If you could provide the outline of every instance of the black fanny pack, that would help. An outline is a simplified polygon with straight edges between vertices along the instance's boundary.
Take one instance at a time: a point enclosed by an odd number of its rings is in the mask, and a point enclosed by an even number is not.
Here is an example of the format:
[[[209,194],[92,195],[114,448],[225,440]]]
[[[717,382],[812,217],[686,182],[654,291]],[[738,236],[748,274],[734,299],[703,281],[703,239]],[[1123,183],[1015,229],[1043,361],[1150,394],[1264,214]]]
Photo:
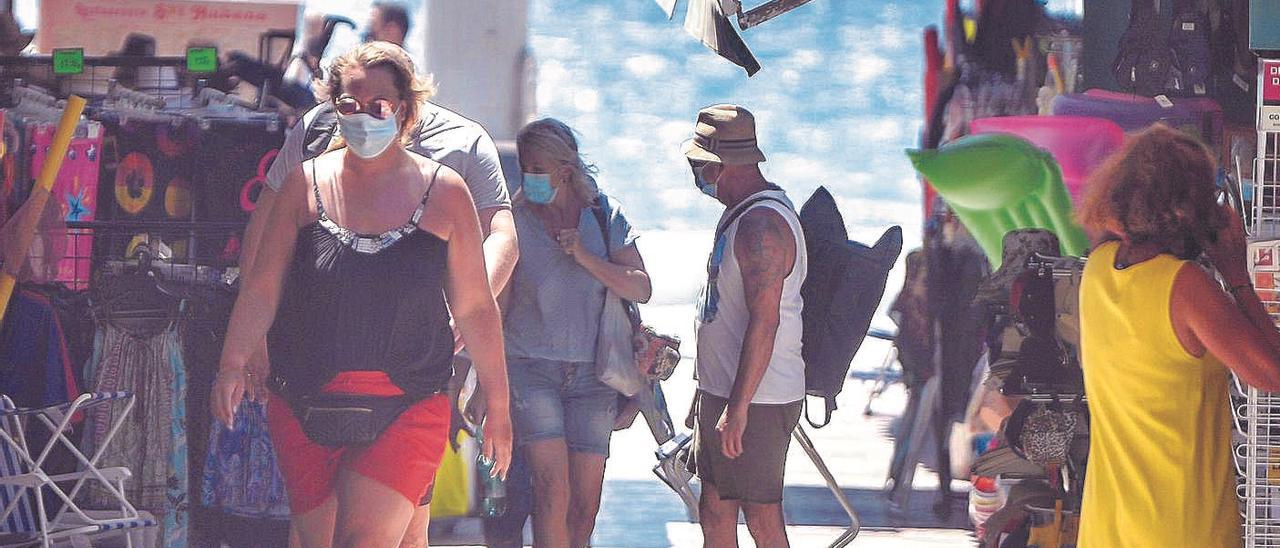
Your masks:
[[[387,397],[349,394],[320,393],[299,398],[297,402],[291,404],[304,432],[313,442],[327,446],[366,446],[371,444],[406,410],[414,403],[408,396]]]
[[[304,395],[292,394],[284,388],[285,383],[277,381],[277,387],[291,408],[308,438],[318,444],[332,447],[369,446],[406,410],[421,399],[406,395],[398,396],[380,396],[334,393],[320,393]]]

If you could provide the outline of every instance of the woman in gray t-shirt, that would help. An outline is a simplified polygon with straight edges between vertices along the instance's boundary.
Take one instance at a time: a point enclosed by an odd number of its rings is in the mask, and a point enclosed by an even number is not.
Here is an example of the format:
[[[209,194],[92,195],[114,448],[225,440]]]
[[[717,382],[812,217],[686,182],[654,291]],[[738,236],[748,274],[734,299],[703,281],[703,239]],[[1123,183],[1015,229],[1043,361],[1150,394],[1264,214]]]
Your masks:
[[[572,129],[555,119],[541,119],[525,126],[516,138],[524,178],[513,208],[521,254],[504,302],[508,370],[517,443],[524,448],[534,474],[535,546],[587,546],[599,504],[611,432],[617,412],[618,393],[597,379],[595,363],[596,341],[607,288],[629,301],[647,302],[652,289],[631,227],[616,204],[599,191],[591,175],[595,169],[582,161]]]

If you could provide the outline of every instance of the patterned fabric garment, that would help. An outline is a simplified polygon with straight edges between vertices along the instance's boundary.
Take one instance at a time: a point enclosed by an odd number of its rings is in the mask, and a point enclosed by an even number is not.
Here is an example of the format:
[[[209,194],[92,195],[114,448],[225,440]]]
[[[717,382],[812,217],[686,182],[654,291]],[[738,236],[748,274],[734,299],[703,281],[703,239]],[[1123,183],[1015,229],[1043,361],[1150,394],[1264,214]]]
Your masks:
[[[313,189],[318,215],[318,223],[343,244],[360,253],[368,255],[375,254],[391,246],[402,239],[416,233],[419,229],[418,225],[424,212],[429,194],[428,190],[407,222],[400,227],[388,230],[378,235],[362,235],[341,226],[336,223],[329,218],[323,204],[318,185],[313,184]],[[438,165],[432,176],[433,183],[440,167]],[[315,162],[312,162],[313,181],[315,181]]]
[[[289,508],[283,478],[280,472],[268,430],[265,403],[253,402],[246,399],[241,403],[236,415],[235,427],[230,430],[215,420],[209,435],[209,450],[205,464],[203,480],[203,505],[247,518],[289,519]]]
[[[180,338],[176,326],[153,335],[137,335],[103,321],[99,326],[94,355],[86,374],[93,391],[129,391],[135,395],[135,404],[129,416],[107,448],[99,462],[100,467],[124,466],[132,472],[132,478],[125,483],[125,497],[138,508],[148,510],[161,519],[165,548],[179,548],[187,546],[188,499],[187,450],[185,423],[185,377]],[[101,445],[117,415],[125,408],[121,405],[97,407],[86,412],[85,445],[96,448]],[[85,495],[87,506],[101,508],[119,507],[106,490],[88,483]]]

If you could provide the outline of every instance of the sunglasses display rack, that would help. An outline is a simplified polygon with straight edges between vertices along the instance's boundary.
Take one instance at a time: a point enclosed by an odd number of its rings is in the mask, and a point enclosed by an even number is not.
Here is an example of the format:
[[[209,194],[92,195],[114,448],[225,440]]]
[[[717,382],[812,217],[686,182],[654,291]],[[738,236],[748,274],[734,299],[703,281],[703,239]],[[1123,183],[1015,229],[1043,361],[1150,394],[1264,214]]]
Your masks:
[[[1280,393],[1268,393],[1246,385],[1237,378],[1234,384],[1232,409],[1236,432],[1233,457],[1240,480],[1238,491],[1242,504],[1245,547],[1280,547]],[[1272,319],[1280,323],[1280,97],[1272,97],[1274,86],[1267,86],[1268,70],[1280,67],[1280,59],[1263,59],[1259,63],[1259,93],[1257,99],[1257,154],[1253,166],[1253,193],[1251,203],[1246,208],[1250,237],[1248,256],[1250,271],[1255,290]]]

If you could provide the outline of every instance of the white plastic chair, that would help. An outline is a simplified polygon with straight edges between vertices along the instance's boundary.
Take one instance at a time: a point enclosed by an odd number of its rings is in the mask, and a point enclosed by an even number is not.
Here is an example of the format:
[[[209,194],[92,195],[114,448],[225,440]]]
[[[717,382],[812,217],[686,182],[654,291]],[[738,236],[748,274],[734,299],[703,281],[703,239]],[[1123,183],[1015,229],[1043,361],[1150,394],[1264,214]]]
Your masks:
[[[98,461],[125,421],[134,404],[134,396],[127,392],[82,394],[71,402],[40,408],[18,408],[8,396],[0,394],[0,454],[10,458],[10,466],[0,467],[0,501],[6,504],[0,511],[0,523],[11,523],[11,515],[19,530],[0,535],[0,546],[21,546],[38,544],[45,548],[61,542],[72,541],[98,535],[159,526],[156,520],[139,512],[124,496],[124,483],[132,473],[125,467],[98,468]],[[118,414],[92,456],[86,456],[67,436],[72,419],[77,413],[99,405],[125,405],[124,411]],[[119,512],[83,511],[75,502],[76,495],[89,483],[97,483],[119,503]],[[42,469],[54,448],[61,445],[75,458],[80,471],[50,476]],[[28,444],[25,433],[28,423],[41,424],[51,435],[47,443],[36,451]],[[42,495],[46,490],[61,499],[62,507],[51,518]],[[126,545],[133,548],[132,535],[125,535]]]

